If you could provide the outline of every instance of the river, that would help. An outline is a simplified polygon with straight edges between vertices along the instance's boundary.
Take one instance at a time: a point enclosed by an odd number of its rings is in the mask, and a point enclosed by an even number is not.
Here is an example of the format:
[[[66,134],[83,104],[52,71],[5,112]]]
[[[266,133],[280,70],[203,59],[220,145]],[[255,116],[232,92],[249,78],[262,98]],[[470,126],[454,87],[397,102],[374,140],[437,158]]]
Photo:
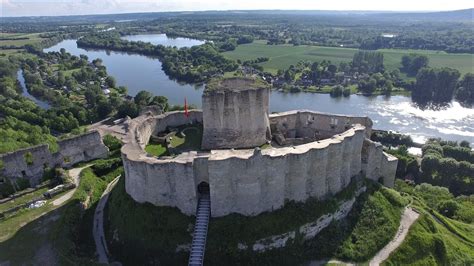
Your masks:
[[[466,140],[474,145],[474,109],[464,108],[458,103],[453,101],[449,106],[441,110],[423,110],[419,108],[412,102],[410,97],[402,96],[379,96],[369,97],[358,95],[352,95],[347,98],[333,98],[326,94],[302,93],[294,94],[272,91],[270,99],[270,111],[277,112],[298,109],[306,109],[323,112],[351,115],[362,115],[369,116],[374,122],[374,128],[379,129],[396,131],[411,135],[416,142],[422,142],[431,137],[439,137],[445,139],[458,141]],[[116,78],[118,85],[128,86],[129,95],[134,95],[141,90],[148,90],[157,95],[166,96],[171,104],[183,104],[185,96],[189,104],[201,107],[202,86],[182,84],[168,78],[161,68],[161,64],[158,59],[134,54],[101,50],[86,50],[77,47],[75,40],[65,40],[58,44],[43,51],[58,51],[63,47],[68,52],[75,55],[86,54],[90,59],[101,58],[109,74]],[[162,34],[124,36],[123,39],[147,41],[151,43],[184,47],[202,43],[201,41],[184,38],[168,38]]]
[[[17,73],[17,78],[22,88],[22,95],[28,98],[34,102],[40,107],[44,109],[49,109],[50,107],[50,105],[46,102],[39,99],[30,94],[27,89],[25,84],[25,80],[23,74],[23,72],[20,68]]]

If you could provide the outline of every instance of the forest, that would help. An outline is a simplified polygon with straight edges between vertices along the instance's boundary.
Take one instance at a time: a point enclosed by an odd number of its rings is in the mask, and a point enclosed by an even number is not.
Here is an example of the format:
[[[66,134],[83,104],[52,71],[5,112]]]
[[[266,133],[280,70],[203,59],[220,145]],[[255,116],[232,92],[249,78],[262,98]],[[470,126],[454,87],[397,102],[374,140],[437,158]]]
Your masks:
[[[26,58],[16,57],[9,57],[9,59],[0,59],[0,153],[8,152],[37,144],[48,143],[53,151],[56,146],[56,138],[84,132],[85,126],[111,116],[123,117],[127,116],[136,117],[143,106],[155,104],[159,104],[166,109],[168,108],[167,98],[162,96],[154,96],[148,92],[143,91],[138,93],[135,99],[131,100],[126,97],[127,88],[117,86],[114,78],[107,75],[106,69],[101,63],[101,59],[95,59],[90,62],[86,56],[76,57],[62,50],[61,52],[39,53],[35,56]],[[17,80],[17,70],[22,68],[26,86],[29,93],[51,105],[49,109],[42,108],[27,98],[23,96],[23,90]]]

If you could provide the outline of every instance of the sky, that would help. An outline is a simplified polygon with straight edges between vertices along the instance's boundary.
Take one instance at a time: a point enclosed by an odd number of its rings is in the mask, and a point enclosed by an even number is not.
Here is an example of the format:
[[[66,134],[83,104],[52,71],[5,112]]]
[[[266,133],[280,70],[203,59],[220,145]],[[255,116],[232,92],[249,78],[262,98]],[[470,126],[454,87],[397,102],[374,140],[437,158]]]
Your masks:
[[[231,0],[227,1],[219,0],[0,0],[0,14],[2,17],[11,16],[49,16],[70,15],[103,14],[145,12],[186,11],[221,10],[246,10],[269,9],[310,10],[361,10],[390,11],[436,11],[465,9],[474,7],[474,0],[394,0],[389,1],[373,0]]]

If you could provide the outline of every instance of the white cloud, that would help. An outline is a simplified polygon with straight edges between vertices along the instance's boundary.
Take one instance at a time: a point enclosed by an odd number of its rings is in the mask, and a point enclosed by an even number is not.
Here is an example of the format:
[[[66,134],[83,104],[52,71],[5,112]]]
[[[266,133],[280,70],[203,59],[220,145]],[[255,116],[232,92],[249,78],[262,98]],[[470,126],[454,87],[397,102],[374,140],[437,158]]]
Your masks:
[[[214,10],[224,10],[235,9],[239,10],[260,9],[334,10],[421,10],[425,11],[432,10],[452,10],[470,8],[474,6],[471,0],[438,0],[424,1],[402,0],[395,1],[351,0],[335,0],[331,1],[325,0],[259,0],[231,0],[229,1],[217,0],[106,0],[0,0],[1,7],[0,12],[2,16],[67,15],[142,12],[183,11]]]

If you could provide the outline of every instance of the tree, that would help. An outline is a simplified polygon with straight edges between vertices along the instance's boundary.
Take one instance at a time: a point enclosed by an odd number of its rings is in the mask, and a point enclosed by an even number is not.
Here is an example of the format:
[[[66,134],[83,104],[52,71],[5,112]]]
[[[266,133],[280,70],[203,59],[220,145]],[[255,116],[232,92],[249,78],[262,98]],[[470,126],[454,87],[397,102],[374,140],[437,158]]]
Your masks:
[[[116,82],[115,78],[111,76],[107,76],[106,81],[106,82],[108,86],[108,87],[115,88],[116,86]]]
[[[128,116],[132,118],[133,118],[137,117],[139,113],[138,106],[132,101],[125,101],[118,107],[117,112],[118,117],[123,117]]]
[[[95,67],[99,67],[102,66],[103,61],[101,60],[103,59],[98,58],[96,60],[95,58],[92,62]]]
[[[147,91],[141,90],[143,91],[138,92],[134,98],[134,103],[141,107],[147,106],[151,102],[153,95],[153,94]]]
[[[401,67],[402,72],[407,73],[409,77],[410,76],[416,76],[416,75],[420,69],[428,66],[429,58],[425,55],[414,54],[410,54],[408,55],[404,55],[401,60],[402,68]]]
[[[443,103],[449,102],[452,100],[454,92],[456,88],[457,81],[460,75],[459,71],[453,69],[447,68],[436,69],[432,68],[422,68],[418,73],[416,77],[416,82],[412,93],[412,97],[414,101],[426,103],[428,102]]]
[[[359,51],[354,54],[352,64],[353,70],[362,73],[369,73],[382,72],[384,71],[383,58],[383,53],[378,52],[366,51]]]
[[[97,114],[98,114],[100,119],[103,118],[107,117],[113,110],[113,108],[112,106],[105,97],[101,95],[98,100],[97,103]]]
[[[469,73],[465,74],[458,87],[455,94],[455,98],[460,102],[469,105],[473,105],[474,103],[474,73]]]
[[[438,212],[439,212],[445,216],[451,218],[455,215],[459,208],[459,204],[456,201],[452,200],[446,200],[440,202],[437,207]]]
[[[335,86],[331,89],[330,96],[334,97],[338,97],[342,96],[343,92],[343,88],[344,89],[341,85],[337,85]]]
[[[167,111],[169,109],[168,98],[164,96],[154,96],[150,104],[152,105],[156,105],[160,106],[163,110],[163,111]]]

